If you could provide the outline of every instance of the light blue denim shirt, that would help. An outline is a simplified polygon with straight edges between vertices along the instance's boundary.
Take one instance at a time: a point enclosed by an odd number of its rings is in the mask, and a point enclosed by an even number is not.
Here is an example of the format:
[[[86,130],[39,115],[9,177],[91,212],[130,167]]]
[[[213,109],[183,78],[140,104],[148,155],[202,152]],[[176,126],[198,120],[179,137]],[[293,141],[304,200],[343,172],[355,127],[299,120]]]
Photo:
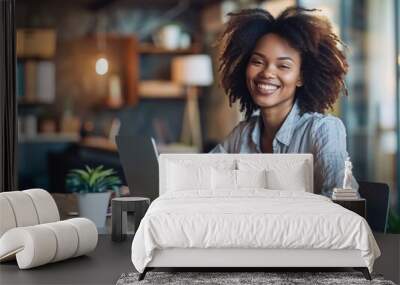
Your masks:
[[[301,115],[299,107],[296,102],[273,140],[273,153],[309,153],[313,154],[314,160],[314,192],[323,194],[330,197],[334,187],[342,187],[344,175],[344,163],[348,155],[346,148],[346,133],[345,128],[341,120],[336,117],[319,113],[305,113]],[[261,142],[261,130],[263,122],[261,116],[254,116],[248,121],[242,121],[236,126],[224,141],[213,149],[210,153],[262,153],[260,144]],[[353,177],[353,188],[358,189],[358,184]]]

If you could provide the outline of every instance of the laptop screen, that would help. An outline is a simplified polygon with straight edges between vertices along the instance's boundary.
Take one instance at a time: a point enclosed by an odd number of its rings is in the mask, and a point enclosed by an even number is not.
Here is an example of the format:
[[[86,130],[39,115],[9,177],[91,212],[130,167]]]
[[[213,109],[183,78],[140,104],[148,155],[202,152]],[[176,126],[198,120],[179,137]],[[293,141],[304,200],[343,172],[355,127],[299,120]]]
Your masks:
[[[116,142],[118,149],[119,156],[124,172],[125,178],[128,184],[129,190],[131,196],[147,197],[153,200],[158,197],[159,193],[158,188],[159,188],[158,179],[159,175],[158,170],[158,150],[154,139],[150,137],[138,136],[124,136],[118,135],[116,138]]]

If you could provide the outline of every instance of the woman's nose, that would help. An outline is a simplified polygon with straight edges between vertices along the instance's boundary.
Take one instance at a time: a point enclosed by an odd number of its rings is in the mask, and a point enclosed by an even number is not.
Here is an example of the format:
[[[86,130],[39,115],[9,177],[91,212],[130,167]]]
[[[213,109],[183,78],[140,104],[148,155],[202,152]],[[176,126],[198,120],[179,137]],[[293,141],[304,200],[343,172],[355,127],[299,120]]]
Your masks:
[[[274,78],[276,77],[276,73],[274,67],[271,65],[266,65],[264,69],[261,72],[261,76],[268,79],[269,78]]]

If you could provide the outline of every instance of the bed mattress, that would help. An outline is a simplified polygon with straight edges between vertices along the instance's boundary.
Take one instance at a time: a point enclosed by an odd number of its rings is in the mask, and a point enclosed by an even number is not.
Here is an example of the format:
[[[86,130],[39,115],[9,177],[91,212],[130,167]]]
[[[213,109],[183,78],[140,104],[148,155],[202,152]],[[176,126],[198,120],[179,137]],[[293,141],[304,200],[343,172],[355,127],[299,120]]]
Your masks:
[[[242,191],[230,192],[222,192],[220,196],[210,195],[199,195],[197,191],[172,192],[163,194],[152,203],[137,231],[132,244],[132,261],[136,269],[141,273],[153,258],[155,250],[178,248],[203,249],[308,249],[359,250],[366,265],[371,273],[374,261],[381,254],[369,226],[364,218],[334,203],[329,199],[320,195],[304,192],[257,189],[247,189]]]

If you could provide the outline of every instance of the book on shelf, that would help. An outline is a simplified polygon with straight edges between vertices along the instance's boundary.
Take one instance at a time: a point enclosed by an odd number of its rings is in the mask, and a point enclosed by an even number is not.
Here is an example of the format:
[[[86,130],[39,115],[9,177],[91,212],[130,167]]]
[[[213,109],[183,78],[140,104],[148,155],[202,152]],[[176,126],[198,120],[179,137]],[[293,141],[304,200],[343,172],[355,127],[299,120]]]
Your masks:
[[[54,102],[55,96],[55,66],[53,62],[47,61],[40,61],[37,65],[37,79],[36,93],[39,101],[41,102],[50,103]]]
[[[23,96],[21,97],[27,102],[33,102],[35,101],[37,96],[36,93],[36,63],[33,61],[27,61],[25,64],[25,69],[24,67],[25,73],[25,83],[24,87],[25,87]]]
[[[55,66],[53,62],[49,61],[37,61],[30,60],[18,63],[17,79],[18,93],[20,100],[30,103],[38,102],[43,103],[53,103],[55,99]]]
[[[17,65],[17,94],[18,98],[22,98],[24,96],[25,84],[25,72],[24,65],[22,62],[18,62]]]

